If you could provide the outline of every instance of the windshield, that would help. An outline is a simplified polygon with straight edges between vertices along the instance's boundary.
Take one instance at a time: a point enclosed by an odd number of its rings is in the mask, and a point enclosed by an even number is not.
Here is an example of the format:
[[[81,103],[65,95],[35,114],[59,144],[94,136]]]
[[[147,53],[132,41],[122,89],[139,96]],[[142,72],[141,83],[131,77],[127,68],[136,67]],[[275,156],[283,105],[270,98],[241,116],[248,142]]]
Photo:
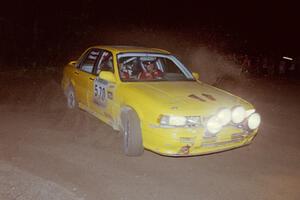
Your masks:
[[[159,54],[147,53],[122,53],[117,56],[120,77],[122,81],[135,81],[139,82],[148,81],[179,81],[194,80],[194,79],[190,71],[178,60],[174,56],[170,55]]]

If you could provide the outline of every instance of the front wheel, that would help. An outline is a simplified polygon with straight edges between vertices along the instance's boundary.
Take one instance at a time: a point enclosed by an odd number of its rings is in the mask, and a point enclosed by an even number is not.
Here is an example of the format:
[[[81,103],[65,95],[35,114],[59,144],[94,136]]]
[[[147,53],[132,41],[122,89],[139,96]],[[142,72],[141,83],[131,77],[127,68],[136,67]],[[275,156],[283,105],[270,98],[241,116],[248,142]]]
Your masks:
[[[139,118],[137,114],[134,110],[130,109],[123,112],[121,118],[122,123],[122,127],[121,131],[124,139],[123,144],[124,153],[128,156],[139,156],[143,154],[144,150],[142,139],[142,136],[140,122]]]

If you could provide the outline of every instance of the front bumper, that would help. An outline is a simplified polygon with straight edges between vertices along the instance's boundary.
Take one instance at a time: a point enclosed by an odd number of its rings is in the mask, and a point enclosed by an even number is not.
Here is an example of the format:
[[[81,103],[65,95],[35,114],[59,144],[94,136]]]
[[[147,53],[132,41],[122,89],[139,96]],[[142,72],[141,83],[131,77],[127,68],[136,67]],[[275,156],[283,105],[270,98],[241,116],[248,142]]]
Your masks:
[[[152,126],[146,125],[142,125],[143,135],[143,139],[144,147],[149,150],[155,152],[159,154],[170,156],[188,156],[206,154],[218,152],[227,150],[243,146],[249,144],[253,139],[257,133],[257,130],[252,131],[250,132],[233,126],[229,126],[225,127],[215,136],[210,136],[206,134],[204,128],[164,128]]]

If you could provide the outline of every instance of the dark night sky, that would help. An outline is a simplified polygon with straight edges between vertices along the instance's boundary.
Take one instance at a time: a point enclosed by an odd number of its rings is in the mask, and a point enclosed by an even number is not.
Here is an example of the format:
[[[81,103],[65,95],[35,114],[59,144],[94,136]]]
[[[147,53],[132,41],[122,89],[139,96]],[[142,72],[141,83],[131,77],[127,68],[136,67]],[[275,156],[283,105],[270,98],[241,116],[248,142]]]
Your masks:
[[[164,1],[164,3],[152,1],[124,1],[121,3],[118,1],[98,1],[88,0],[82,1],[29,1],[21,0],[19,1],[13,1],[1,8],[0,21],[0,34],[2,42],[0,47],[1,53],[5,52],[16,53],[20,48],[25,49],[33,55],[37,55],[36,46],[44,45],[53,48],[58,45],[65,45],[66,38],[72,38],[75,30],[82,32],[90,27],[121,28],[128,25],[135,25],[142,27],[161,29],[168,29],[190,33],[195,33],[201,30],[217,31],[221,30],[221,34],[225,36],[230,34],[231,40],[229,41],[238,43],[246,40],[250,50],[256,49],[258,53],[271,52],[275,50],[283,54],[290,54],[299,56],[299,39],[300,33],[298,29],[300,16],[300,10],[297,6],[286,1],[279,3],[253,3],[255,2],[227,3],[229,2],[205,4],[199,1],[181,1],[177,3],[174,1]],[[69,45],[65,48],[72,48]]]

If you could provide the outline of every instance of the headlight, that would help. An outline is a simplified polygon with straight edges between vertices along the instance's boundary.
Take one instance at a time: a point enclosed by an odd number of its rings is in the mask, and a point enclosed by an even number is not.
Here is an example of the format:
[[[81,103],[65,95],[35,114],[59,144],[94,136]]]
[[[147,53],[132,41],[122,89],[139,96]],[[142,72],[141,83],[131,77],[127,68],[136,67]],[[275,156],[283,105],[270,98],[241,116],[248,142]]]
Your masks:
[[[187,125],[194,126],[196,125],[200,125],[201,124],[201,120],[200,116],[190,116],[188,117],[187,118]]]
[[[227,124],[231,121],[231,110],[227,108],[223,109],[222,109],[217,113],[217,117],[222,126],[226,125]]]
[[[260,124],[261,120],[261,118],[259,114],[258,113],[254,113],[249,116],[247,124],[249,129],[253,130],[258,128]]]
[[[178,116],[170,116],[169,119],[169,125],[174,126],[182,126],[186,125],[186,121],[187,121],[186,117]]]
[[[196,126],[201,124],[201,120],[200,116],[187,116],[189,117],[181,116],[173,116],[161,115],[159,121],[161,125],[170,126]]]
[[[213,134],[216,134],[218,132],[222,129],[222,123],[221,125],[220,121],[217,116],[212,116],[214,117],[209,118],[206,124],[206,127],[209,132]]]
[[[162,126],[163,125],[169,125],[169,116],[162,115],[161,117],[160,115],[159,122]]]
[[[160,123],[161,125],[176,126],[185,126],[187,121],[186,117],[182,116],[170,116],[162,115],[160,118]]]
[[[232,114],[231,119],[232,117],[232,122],[237,124],[242,122],[245,119],[246,115],[246,110],[241,106],[236,106],[238,107],[234,107],[232,110]]]

